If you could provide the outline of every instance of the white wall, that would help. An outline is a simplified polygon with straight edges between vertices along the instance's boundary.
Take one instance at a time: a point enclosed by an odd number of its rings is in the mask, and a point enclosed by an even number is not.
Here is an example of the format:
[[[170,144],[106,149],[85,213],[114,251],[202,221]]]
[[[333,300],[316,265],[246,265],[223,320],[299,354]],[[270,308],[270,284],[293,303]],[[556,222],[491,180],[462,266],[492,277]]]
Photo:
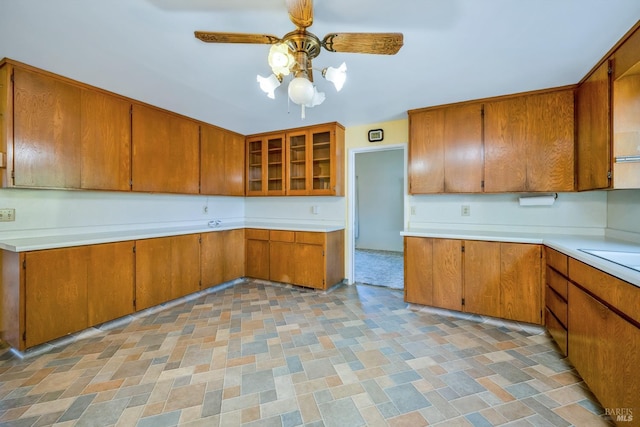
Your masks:
[[[409,206],[409,227],[426,228],[471,230],[477,229],[498,231],[535,232],[567,234],[603,234],[607,223],[607,193],[603,191],[577,193],[560,193],[553,206],[519,206],[517,194],[447,195],[430,195],[410,196],[408,200]],[[471,215],[467,217],[461,216],[461,205],[470,205]]]
[[[250,197],[245,199],[245,221],[265,221],[284,224],[312,224],[336,226],[345,226],[345,197],[314,196],[312,197]],[[317,214],[313,213],[313,206],[317,206]]]
[[[403,252],[403,240],[400,234],[404,226],[404,151],[400,149],[359,153],[355,154],[355,167],[357,179],[357,194],[356,213],[357,229],[356,248],[396,251]]]
[[[15,222],[0,222],[0,238],[6,238],[103,231],[150,227],[166,224],[187,225],[206,222],[212,219],[220,219],[231,222],[244,220],[244,197],[220,197],[206,196],[108,192],[23,189],[0,189],[0,208],[16,208]]]
[[[607,227],[611,229],[636,233],[640,233],[640,190],[614,190],[607,193],[608,197],[607,202]]]

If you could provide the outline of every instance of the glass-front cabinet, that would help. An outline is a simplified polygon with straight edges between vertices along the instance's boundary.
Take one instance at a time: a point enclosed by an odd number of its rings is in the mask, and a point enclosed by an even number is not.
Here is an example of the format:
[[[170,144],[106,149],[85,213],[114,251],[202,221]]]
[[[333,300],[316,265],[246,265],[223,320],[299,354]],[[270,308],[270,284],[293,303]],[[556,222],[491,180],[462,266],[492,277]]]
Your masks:
[[[314,126],[287,130],[282,133],[253,135],[247,138],[247,161],[246,168],[247,196],[282,195],[319,195],[342,196],[344,192],[344,156],[344,129],[338,122]]]
[[[285,190],[284,179],[285,175],[284,146],[284,134],[280,133],[257,136],[247,138],[246,184],[246,196],[285,195]]]

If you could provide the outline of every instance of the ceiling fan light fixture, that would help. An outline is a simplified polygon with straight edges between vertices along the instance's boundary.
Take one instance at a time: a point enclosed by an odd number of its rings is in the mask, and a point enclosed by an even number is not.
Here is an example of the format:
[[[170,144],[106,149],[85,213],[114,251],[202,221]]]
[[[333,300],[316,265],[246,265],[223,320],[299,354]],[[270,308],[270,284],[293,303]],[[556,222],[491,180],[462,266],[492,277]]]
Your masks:
[[[272,73],[269,77],[264,77],[257,74],[257,81],[259,82],[261,90],[265,92],[270,99],[275,99],[275,95],[274,92],[277,87],[279,87],[282,81],[282,76],[278,76]]]
[[[313,99],[316,92],[315,88],[309,79],[304,76],[298,76],[291,80],[288,86],[288,95],[292,102],[299,105],[307,105],[311,103]]]
[[[333,83],[335,87],[338,92],[342,89],[346,80],[346,69],[347,71],[346,63],[343,62],[338,68],[330,67],[324,68],[322,72],[322,76],[327,80]]]
[[[325,93],[323,92],[318,92],[317,88],[314,85],[313,88],[314,93],[310,103],[304,105],[307,107],[313,107],[319,105],[323,103],[325,99]]]
[[[295,63],[295,59],[289,47],[286,43],[276,43],[270,48],[268,56],[268,62],[274,74],[288,76]]]

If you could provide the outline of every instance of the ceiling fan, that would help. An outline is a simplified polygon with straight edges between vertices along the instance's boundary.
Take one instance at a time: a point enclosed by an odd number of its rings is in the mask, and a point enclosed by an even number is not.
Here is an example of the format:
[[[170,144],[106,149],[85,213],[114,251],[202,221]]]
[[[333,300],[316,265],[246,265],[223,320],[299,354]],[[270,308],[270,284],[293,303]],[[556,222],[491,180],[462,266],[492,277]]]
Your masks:
[[[273,73],[268,77],[256,76],[261,88],[271,99],[275,98],[274,91],[282,83],[284,76],[293,75],[288,87],[288,94],[291,101],[302,106],[302,119],[305,115],[305,108],[321,104],[325,98],[324,93],[318,91],[313,83],[312,60],[320,54],[322,48],[331,52],[395,55],[403,45],[403,33],[328,33],[322,40],[306,29],[313,24],[313,0],[286,0],[289,17],[297,29],[285,34],[282,38],[272,35],[241,33],[195,31],[195,37],[207,43],[233,43],[266,44],[272,45],[269,52],[268,61]],[[322,76],[333,83],[339,92],[346,78],[346,66],[344,62],[339,68],[330,67],[322,69]]]

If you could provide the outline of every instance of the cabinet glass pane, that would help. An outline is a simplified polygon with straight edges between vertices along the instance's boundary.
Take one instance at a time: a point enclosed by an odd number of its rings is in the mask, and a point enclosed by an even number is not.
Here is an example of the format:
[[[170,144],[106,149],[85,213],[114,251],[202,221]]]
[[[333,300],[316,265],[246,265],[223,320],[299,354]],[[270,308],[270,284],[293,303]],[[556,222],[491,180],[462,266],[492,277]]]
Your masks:
[[[283,142],[282,138],[276,138],[272,139],[269,139],[267,143],[268,149],[268,191],[278,191],[283,189]]]
[[[249,172],[248,176],[249,182],[249,191],[261,191],[262,187],[262,141],[253,141],[249,143],[249,163],[248,161]]]
[[[306,146],[305,135],[297,135],[295,136],[291,136],[289,141],[290,145],[289,159],[290,169],[289,173],[290,181],[290,190],[305,190],[306,174]]]
[[[318,133],[313,134],[313,150],[312,154],[313,158],[313,189],[315,190],[330,189],[330,168],[331,164],[330,157],[330,139],[331,135],[329,131]]]

